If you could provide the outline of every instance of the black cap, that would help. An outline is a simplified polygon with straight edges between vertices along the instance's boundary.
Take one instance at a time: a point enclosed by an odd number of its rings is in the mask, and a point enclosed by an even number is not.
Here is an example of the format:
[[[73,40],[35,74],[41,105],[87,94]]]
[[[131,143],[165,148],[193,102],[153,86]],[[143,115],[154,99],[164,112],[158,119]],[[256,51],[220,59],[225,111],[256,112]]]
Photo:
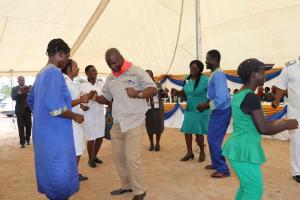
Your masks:
[[[255,58],[249,58],[251,59],[247,59],[242,62],[239,66],[239,68],[261,68],[265,70],[269,70],[272,69],[273,65],[274,64],[266,64],[262,62]]]
[[[251,74],[254,72],[257,72],[262,69],[267,70],[271,69],[274,66],[272,65],[267,65],[257,59],[253,58],[249,59],[247,59],[242,62],[239,66],[237,72],[243,83],[245,83],[249,82]]]

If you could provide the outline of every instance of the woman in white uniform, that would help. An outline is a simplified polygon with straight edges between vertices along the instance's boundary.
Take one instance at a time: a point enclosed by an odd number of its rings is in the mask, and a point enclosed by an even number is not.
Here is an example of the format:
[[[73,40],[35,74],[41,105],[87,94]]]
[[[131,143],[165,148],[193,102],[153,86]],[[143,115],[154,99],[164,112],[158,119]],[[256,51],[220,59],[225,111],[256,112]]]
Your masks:
[[[70,59],[65,67],[65,68],[62,69],[66,82],[68,88],[72,98],[72,111],[79,114],[83,114],[83,112],[80,107],[81,102],[82,103],[87,103],[89,100],[89,96],[88,94],[81,96],[80,97],[80,92],[76,85],[74,84],[73,79],[78,76],[79,70],[79,69],[76,62],[71,59]],[[78,124],[78,123],[74,121],[72,122],[73,128],[73,134],[74,138],[75,150],[77,158],[77,164],[78,166],[80,160],[80,156],[83,154],[84,146],[84,140],[83,135],[82,124]],[[79,172],[79,181],[83,181],[88,180],[88,178],[83,176]]]
[[[89,158],[88,165],[93,168],[97,167],[96,163],[99,164],[103,163],[97,156],[103,140],[105,129],[105,115],[104,106],[100,104],[93,100],[91,100],[87,105],[83,106],[85,122],[84,125],[84,132],[86,133],[87,143],[87,147]],[[104,82],[97,78],[97,70],[93,65],[89,65],[85,68],[85,72],[87,76],[87,81],[80,84],[79,88],[81,94],[85,94],[92,93],[99,95],[102,93],[102,87],[104,86]]]

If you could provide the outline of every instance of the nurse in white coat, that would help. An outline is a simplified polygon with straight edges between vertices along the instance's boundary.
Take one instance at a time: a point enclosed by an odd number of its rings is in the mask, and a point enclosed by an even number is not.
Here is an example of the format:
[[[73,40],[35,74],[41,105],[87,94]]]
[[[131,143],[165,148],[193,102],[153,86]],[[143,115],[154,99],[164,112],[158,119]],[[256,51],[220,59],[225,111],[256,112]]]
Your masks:
[[[272,103],[273,107],[277,107],[279,105],[280,101],[285,94],[288,93],[288,104],[287,117],[296,119],[300,122],[300,85],[299,87],[300,79],[300,61],[290,61],[287,66],[283,68],[281,73],[279,77],[277,85],[278,89],[276,90],[275,101]],[[300,182],[300,129],[297,129],[290,131],[290,151],[291,161],[292,175],[295,181]]]
[[[104,106],[100,104],[93,100],[90,100],[88,104],[83,107],[85,120],[84,127],[84,132],[86,133],[87,143],[87,147],[89,159],[88,163],[90,167],[94,168],[99,164],[104,163],[97,156],[103,140],[105,129],[105,115]],[[83,94],[93,93],[94,91],[95,96],[101,94],[102,88],[104,86],[104,82],[97,78],[97,71],[95,67],[90,65],[85,68],[85,72],[87,76],[87,81],[80,84],[79,87],[80,93]]]
[[[79,70],[79,69],[76,62],[71,59],[70,59],[65,67],[65,68],[62,69],[66,82],[68,88],[72,98],[72,111],[79,114],[83,114],[83,112],[80,107],[81,102],[82,103],[88,103],[89,99],[89,95],[88,94],[81,96],[80,97],[80,92],[76,85],[74,84],[73,79],[78,76]],[[79,164],[80,158],[80,157],[83,153],[84,147],[84,142],[82,124],[78,124],[78,123],[74,121],[72,122],[73,130],[74,142],[76,155],[77,157],[77,164]],[[89,179],[79,173],[79,181],[84,181]]]

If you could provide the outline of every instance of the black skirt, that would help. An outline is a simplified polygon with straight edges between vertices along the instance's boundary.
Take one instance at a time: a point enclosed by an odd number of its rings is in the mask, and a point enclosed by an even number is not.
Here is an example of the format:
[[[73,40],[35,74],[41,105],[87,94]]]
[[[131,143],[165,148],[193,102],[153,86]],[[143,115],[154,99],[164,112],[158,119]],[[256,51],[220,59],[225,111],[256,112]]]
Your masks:
[[[163,133],[164,129],[164,125],[163,112],[161,109],[157,108],[152,108],[148,110],[146,114],[146,129],[148,133],[153,134],[159,134]]]

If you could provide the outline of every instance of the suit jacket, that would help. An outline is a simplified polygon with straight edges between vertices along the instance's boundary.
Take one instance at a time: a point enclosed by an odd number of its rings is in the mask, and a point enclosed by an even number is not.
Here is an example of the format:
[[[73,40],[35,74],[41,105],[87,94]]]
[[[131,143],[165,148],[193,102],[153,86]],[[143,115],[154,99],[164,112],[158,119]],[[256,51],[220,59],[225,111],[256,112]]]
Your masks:
[[[31,112],[30,109],[27,104],[27,99],[28,93],[19,94],[19,90],[20,86],[15,86],[17,87],[13,87],[12,90],[11,95],[12,99],[16,101],[15,112],[17,114],[22,114],[26,112]]]

